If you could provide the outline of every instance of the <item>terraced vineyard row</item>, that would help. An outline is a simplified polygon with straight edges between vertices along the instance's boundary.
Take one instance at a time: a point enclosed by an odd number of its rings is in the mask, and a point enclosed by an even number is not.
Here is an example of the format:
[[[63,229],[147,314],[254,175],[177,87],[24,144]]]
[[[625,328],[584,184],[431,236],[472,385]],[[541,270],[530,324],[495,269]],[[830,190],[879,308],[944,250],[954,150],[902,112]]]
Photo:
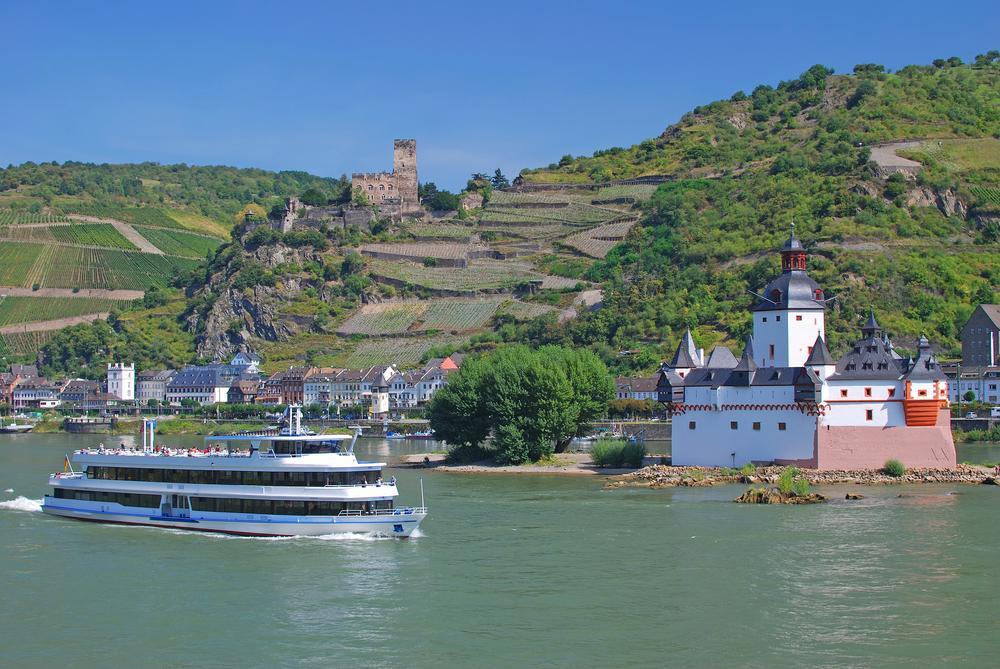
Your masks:
[[[198,262],[189,259],[109,249],[93,249],[14,242],[0,242],[0,284],[29,287],[38,283],[41,287],[126,289],[145,290],[152,286],[164,287],[176,276],[193,268]]]
[[[136,246],[127,239],[110,224],[75,224],[67,226],[59,226],[48,228],[55,239],[64,242],[128,250],[138,250]]]
[[[981,187],[977,186],[970,188],[971,193],[976,199],[978,203],[991,209],[1000,209],[1000,188],[988,187]]]
[[[50,331],[52,330],[23,333],[9,333],[4,335],[0,335],[0,355],[8,355],[23,356],[35,354],[53,335],[56,331]]]
[[[407,231],[416,237],[432,237],[452,239],[467,239],[476,232],[475,228],[467,226],[453,224],[440,223],[436,224],[414,224],[407,227]]]
[[[426,308],[426,303],[420,302],[407,302],[403,303],[389,303],[366,305],[362,307],[337,329],[338,334],[347,335],[355,334],[376,335],[394,334],[406,332],[410,326],[423,312]]]
[[[70,203],[62,206],[68,213],[72,213],[100,218],[112,219],[138,225],[144,225],[184,230],[185,228],[173,218],[160,209],[152,207],[127,207],[89,203]]]
[[[366,340],[360,343],[343,361],[343,365],[352,368],[363,368],[383,364],[394,364],[404,366],[416,365],[424,354],[432,348],[447,345],[457,346],[465,342],[467,338],[458,336],[437,336],[433,337],[411,337],[376,339]]]
[[[410,243],[377,243],[367,244],[360,247],[362,253],[412,257],[416,262],[426,258],[433,258],[454,260],[465,258],[469,248],[467,244],[443,242],[412,242]]]
[[[12,210],[0,210],[0,226],[26,224],[44,224],[62,222],[67,222],[69,219],[61,215],[38,213],[31,213]]]
[[[369,267],[374,274],[420,286],[435,289],[472,293],[482,290],[511,289],[523,282],[535,279],[543,280],[542,288],[570,288],[576,286],[577,280],[543,275],[534,270],[531,266],[521,262],[486,260],[472,260],[465,268],[449,268],[425,267],[411,263],[374,260]]]
[[[596,227],[570,236],[562,240],[562,244],[571,247],[584,254],[596,258],[604,258],[610,250],[624,239],[630,229],[635,225],[635,221],[614,223]]]
[[[208,252],[212,251],[222,244],[221,240],[190,233],[173,230],[168,230],[143,226],[136,226],[136,230],[146,239],[166,254],[190,258],[204,258]]]
[[[0,327],[20,323],[57,319],[127,308],[129,301],[97,298],[73,298],[0,296]]]

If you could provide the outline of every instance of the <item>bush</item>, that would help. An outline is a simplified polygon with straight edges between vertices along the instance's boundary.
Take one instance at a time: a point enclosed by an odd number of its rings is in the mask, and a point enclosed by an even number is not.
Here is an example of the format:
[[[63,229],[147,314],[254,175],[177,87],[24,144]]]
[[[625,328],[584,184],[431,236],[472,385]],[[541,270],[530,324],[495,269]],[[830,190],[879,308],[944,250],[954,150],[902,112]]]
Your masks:
[[[899,460],[893,459],[888,459],[884,465],[883,470],[887,475],[898,478],[904,476],[906,472],[906,468]]]
[[[795,481],[801,472],[797,467],[789,466],[784,468],[780,474],[778,485],[780,491],[785,494],[789,494],[794,492]]]
[[[755,474],[756,470],[756,466],[751,463],[747,463],[739,469],[739,473],[744,476],[751,476]]]
[[[796,478],[792,486],[792,492],[797,496],[803,497],[808,495],[810,491],[810,486],[808,480],[803,476]]]
[[[596,466],[603,467],[621,468],[625,467],[632,468],[639,468],[646,454],[646,446],[639,443],[630,443],[624,440],[607,439],[598,441],[592,445],[590,452],[593,462]]]

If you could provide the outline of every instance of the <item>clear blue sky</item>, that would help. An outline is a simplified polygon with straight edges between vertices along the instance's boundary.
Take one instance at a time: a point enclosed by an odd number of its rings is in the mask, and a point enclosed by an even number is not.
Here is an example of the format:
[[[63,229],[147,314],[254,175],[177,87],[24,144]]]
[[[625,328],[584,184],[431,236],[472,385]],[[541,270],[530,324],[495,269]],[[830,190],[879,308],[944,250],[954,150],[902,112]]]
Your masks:
[[[0,33],[5,56],[0,111],[0,164],[55,160],[106,162],[156,161],[298,169],[326,176],[390,168],[393,137],[417,138],[421,180],[456,189],[470,173],[500,167],[512,177],[521,168],[548,164],[566,153],[577,155],[654,136],[690,108],[758,85],[795,77],[816,62],[844,73],[860,62],[879,62],[891,68],[956,55],[965,60],[1000,45],[1000,2],[784,2],[780,3],[668,2],[352,2],[67,2],[4,0],[0,7]]]

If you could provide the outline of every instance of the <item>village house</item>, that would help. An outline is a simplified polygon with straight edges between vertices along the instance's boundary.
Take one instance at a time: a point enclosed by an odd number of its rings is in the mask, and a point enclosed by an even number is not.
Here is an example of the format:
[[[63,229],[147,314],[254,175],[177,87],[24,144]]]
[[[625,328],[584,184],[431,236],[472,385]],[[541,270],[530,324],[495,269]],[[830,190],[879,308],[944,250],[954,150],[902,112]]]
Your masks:
[[[13,390],[20,381],[22,380],[20,376],[8,372],[0,373],[0,404],[10,406],[13,401]]]
[[[949,398],[952,402],[975,401],[993,404],[1000,404],[1000,305],[981,304],[975,309],[961,332],[962,349],[962,364],[950,364],[942,366],[949,380]]]
[[[77,378],[68,381],[61,391],[59,399],[64,403],[76,403],[81,402],[89,396],[101,392],[101,385],[99,382],[90,380]]]
[[[143,405],[147,405],[151,400],[155,400],[161,403],[166,401],[166,390],[167,386],[176,373],[174,370],[149,370],[138,373],[137,377],[136,386],[136,399]]]
[[[228,403],[233,404],[251,404],[255,403],[262,383],[256,379],[236,379],[229,388],[227,399]]]
[[[955,467],[956,455],[951,431],[947,380],[925,336],[917,341],[917,357],[903,360],[873,314],[869,313],[859,339],[839,361],[832,357],[825,343],[825,312],[828,302],[822,288],[807,275],[807,253],[793,233],[781,250],[782,272],[757,296],[752,312],[753,332],[736,364],[712,354],[706,361],[687,334],[679,344],[678,353],[659,375],[658,394],[672,418],[672,456],[674,465],[739,466],[748,463],[776,463],[823,469],[877,469],[889,459],[897,459],[907,467]]]
[[[34,408],[42,409],[53,408],[61,404],[60,395],[67,382],[63,381],[51,381],[43,377],[34,376],[21,381],[13,388],[12,397],[12,404],[15,409]]]
[[[616,377],[616,399],[647,400],[656,401],[658,397],[657,390],[658,376],[651,377]]]

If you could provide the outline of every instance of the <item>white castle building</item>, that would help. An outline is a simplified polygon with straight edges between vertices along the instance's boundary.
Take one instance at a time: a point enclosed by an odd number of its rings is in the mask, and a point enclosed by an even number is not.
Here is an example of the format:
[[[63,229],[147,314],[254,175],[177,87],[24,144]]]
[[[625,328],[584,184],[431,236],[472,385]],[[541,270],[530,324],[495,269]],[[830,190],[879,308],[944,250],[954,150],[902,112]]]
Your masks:
[[[133,364],[115,363],[109,363],[107,366],[107,393],[121,400],[132,401],[135,399],[135,369]]]
[[[662,367],[657,386],[658,397],[672,417],[672,462],[676,465],[732,466],[772,463],[823,469],[879,469],[892,457],[908,467],[955,467],[956,455],[950,427],[947,381],[924,336],[920,337],[916,359],[901,358],[871,312],[862,330],[862,337],[840,361],[833,360],[825,343],[825,312],[828,302],[821,287],[806,274],[807,254],[793,233],[781,250],[783,273],[769,283],[753,308],[753,331],[739,360],[725,347],[717,347],[706,359],[687,331],[670,363]]]

